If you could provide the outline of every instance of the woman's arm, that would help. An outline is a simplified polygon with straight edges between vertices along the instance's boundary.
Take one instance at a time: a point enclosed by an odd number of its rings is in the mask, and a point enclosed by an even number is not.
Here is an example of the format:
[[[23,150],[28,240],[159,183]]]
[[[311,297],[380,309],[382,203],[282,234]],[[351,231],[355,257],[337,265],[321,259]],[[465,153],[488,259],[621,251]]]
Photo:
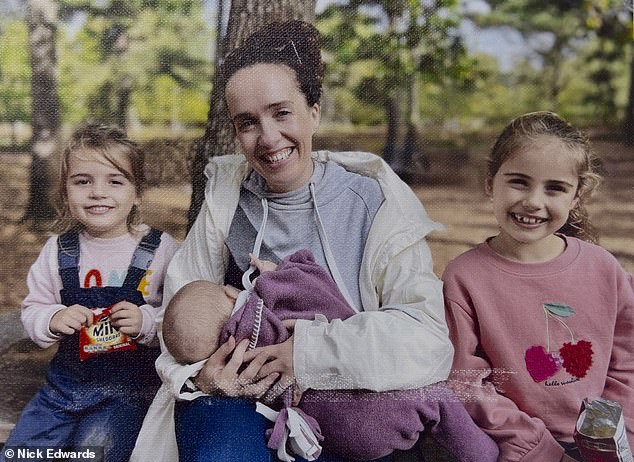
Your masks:
[[[156,368],[164,384],[173,396],[185,400],[192,400],[204,394],[215,393],[234,396],[255,397],[262,395],[276,379],[278,375],[270,374],[260,379],[254,380],[260,369],[257,362],[238,374],[242,361],[243,350],[236,348],[235,341],[229,341],[220,347],[208,360],[190,364],[180,364],[172,356],[167,349],[163,340],[162,332],[163,310],[157,317],[157,327],[162,352],[156,362]],[[187,237],[170,262],[166,276],[163,306],[167,306],[172,296],[184,285],[195,280],[206,280],[221,284],[224,277],[224,243],[205,202],[195,223]],[[197,322],[192,317],[191,322]]]
[[[217,283],[221,282],[222,276],[216,272],[217,265],[212,265],[212,259],[219,259],[222,263],[222,250],[214,235],[214,225],[206,203],[203,203],[201,210],[187,237],[176,252],[170,262],[168,267],[164,285],[162,309],[156,317],[157,331],[162,352],[156,362],[157,371],[167,389],[177,398],[190,400],[202,395],[200,391],[193,392],[185,390],[185,383],[192,377],[196,376],[203,366],[204,361],[188,365],[178,363],[168,351],[163,340],[162,327],[164,308],[169,302],[174,294],[184,285],[195,280],[208,280]]]
[[[293,367],[298,384],[304,389],[367,389],[377,391],[414,388],[444,380],[450,369],[453,349],[449,340],[445,322],[442,298],[442,284],[433,273],[430,251],[423,238],[386,259],[386,264],[379,273],[376,289],[380,305],[373,311],[367,310],[342,321],[296,321],[294,333]],[[273,371],[262,369],[268,373]]]

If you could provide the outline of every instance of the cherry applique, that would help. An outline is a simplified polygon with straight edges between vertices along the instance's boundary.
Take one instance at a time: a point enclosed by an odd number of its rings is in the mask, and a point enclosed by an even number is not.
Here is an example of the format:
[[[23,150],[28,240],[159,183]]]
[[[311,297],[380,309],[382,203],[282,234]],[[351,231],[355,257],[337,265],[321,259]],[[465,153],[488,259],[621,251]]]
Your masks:
[[[556,372],[560,370],[562,364],[561,359],[555,354],[546,351],[543,346],[539,345],[537,346],[533,346],[526,350],[525,357],[525,361],[528,372],[533,380],[538,383],[543,381],[553,376]]]
[[[592,358],[593,352],[591,342],[583,340],[581,340],[576,343],[570,343],[566,342],[559,351],[560,355],[563,360],[563,368],[574,377],[581,378],[585,377],[593,361]]]
[[[537,383],[541,382],[555,375],[562,367],[571,375],[578,378],[584,378],[592,364],[592,343],[585,340],[575,341],[573,333],[562,318],[571,316],[576,313],[570,306],[562,304],[546,303],[543,307],[546,320],[546,327],[547,347],[536,345],[529,347],[525,353],[525,361],[527,370],[533,380]],[[570,334],[571,342],[565,342],[558,352],[550,352],[549,318],[553,318],[566,328]]]

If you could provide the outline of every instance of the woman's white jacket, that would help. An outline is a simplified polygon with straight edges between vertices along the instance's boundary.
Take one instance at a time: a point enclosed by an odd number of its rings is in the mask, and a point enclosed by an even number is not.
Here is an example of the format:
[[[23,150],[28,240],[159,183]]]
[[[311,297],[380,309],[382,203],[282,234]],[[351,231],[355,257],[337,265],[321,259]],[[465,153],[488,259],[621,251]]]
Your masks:
[[[359,152],[338,153],[319,151],[312,154],[319,161],[333,160],[348,170],[377,179],[385,198],[373,221],[366,243],[359,278],[363,311],[343,321],[298,321],[295,327],[293,360],[296,379],[302,389],[365,389],[377,391],[414,388],[444,380],[448,375],[452,361],[453,351],[445,321],[441,281],[433,274],[431,254],[424,237],[431,231],[440,227],[429,218],[420,202],[409,187],[376,155]],[[176,291],[188,282],[201,279],[223,284],[228,257],[225,241],[238,203],[241,184],[251,169],[241,154],[213,158],[206,168],[207,184],[204,204],[193,227],[168,268],[165,286],[165,305]],[[179,365],[166,350],[161,338],[162,353],[155,365],[168,391],[178,399],[194,399],[202,393],[181,391],[185,382],[199,371],[203,362],[190,365]],[[325,231],[350,233],[354,237],[354,230],[342,229]],[[159,334],[162,317],[158,316]]]

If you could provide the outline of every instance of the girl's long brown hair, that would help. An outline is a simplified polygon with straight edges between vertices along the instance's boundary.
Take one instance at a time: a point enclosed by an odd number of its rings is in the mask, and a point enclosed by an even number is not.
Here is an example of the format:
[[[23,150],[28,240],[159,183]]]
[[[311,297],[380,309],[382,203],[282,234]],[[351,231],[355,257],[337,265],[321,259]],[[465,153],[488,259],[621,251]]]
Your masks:
[[[594,243],[598,242],[598,233],[590,221],[585,205],[599,185],[602,178],[599,172],[601,168],[601,161],[591,147],[587,136],[581,131],[553,112],[542,111],[525,114],[513,120],[503,129],[490,153],[487,163],[487,177],[489,181],[494,177],[503,163],[513,155],[529,147],[538,137],[547,136],[557,137],[570,151],[564,155],[573,155],[576,166],[579,182],[576,194],[578,201],[575,207],[571,210],[567,221],[558,232],[570,236],[579,238]]]

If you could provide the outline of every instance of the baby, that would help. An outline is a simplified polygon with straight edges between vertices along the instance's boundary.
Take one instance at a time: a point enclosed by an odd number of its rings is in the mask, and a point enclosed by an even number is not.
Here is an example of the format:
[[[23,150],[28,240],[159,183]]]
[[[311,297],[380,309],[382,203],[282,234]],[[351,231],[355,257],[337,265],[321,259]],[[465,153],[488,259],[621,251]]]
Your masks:
[[[181,288],[172,298],[165,311],[163,322],[163,334],[165,345],[174,358],[179,362],[185,364],[191,364],[208,358],[219,347],[219,341],[223,328],[230,318],[238,293],[237,289],[231,287],[218,285],[208,281],[198,280],[190,283]],[[192,324],[191,319],[197,321]]]
[[[206,281],[193,281],[179,290],[166,308],[163,324],[163,334],[166,347],[177,360],[184,363],[192,363],[208,358],[231,334],[239,341],[249,337],[252,348],[284,342],[291,335],[281,321],[288,319],[314,319],[318,313],[329,320],[344,319],[355,314],[328,273],[316,263],[308,250],[301,250],[284,259],[277,268],[273,263],[252,259],[252,264],[261,271],[253,290],[241,292]],[[458,461],[497,461],[498,449],[494,442],[475,425],[458,399],[442,382],[418,389],[387,392],[374,392],[362,390],[306,390],[296,409],[319,440],[323,438],[323,447],[333,453],[356,459],[368,460],[382,457],[396,450],[408,449],[415,444],[420,433],[427,429],[438,443],[448,449]],[[290,400],[287,395],[269,442],[269,447],[274,449],[285,444],[286,438],[275,438],[281,419],[289,419]]]

